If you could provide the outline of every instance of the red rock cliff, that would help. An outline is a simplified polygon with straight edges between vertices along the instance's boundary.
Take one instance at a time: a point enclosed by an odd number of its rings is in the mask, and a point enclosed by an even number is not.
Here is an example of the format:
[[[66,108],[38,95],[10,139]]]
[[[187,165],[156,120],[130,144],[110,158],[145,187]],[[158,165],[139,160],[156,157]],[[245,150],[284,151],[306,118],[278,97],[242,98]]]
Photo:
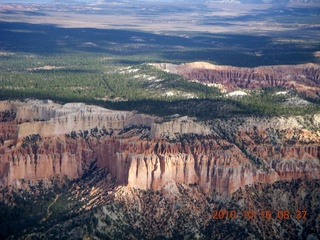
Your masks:
[[[320,66],[316,64],[286,65],[264,66],[252,68],[215,65],[203,62],[194,62],[196,63],[191,63],[176,65],[168,63],[156,64],[151,64],[158,68],[173,73],[178,74],[189,80],[194,80],[208,84],[215,84],[223,89],[230,90],[234,90],[238,88],[251,89],[265,87],[284,87],[288,89],[294,89],[301,93],[303,93],[310,97],[316,98],[320,98]]]
[[[29,103],[12,103],[15,107],[2,109],[0,133],[0,177],[1,185],[19,185],[20,178],[30,182],[56,175],[66,175],[71,178],[81,177],[93,162],[100,168],[108,167],[118,184],[143,189],[160,189],[169,181],[174,181],[186,184],[198,184],[206,194],[215,191],[226,194],[230,194],[242,186],[256,182],[273,182],[279,180],[289,180],[299,178],[315,179],[320,177],[320,154],[319,131],[320,121],[320,115],[310,116],[306,118],[299,117],[285,118],[249,118],[222,120],[216,120],[211,123],[211,127],[195,122],[188,118],[179,118],[166,123],[155,123],[152,117],[125,112],[112,111],[83,105],[74,125],[68,121],[74,117],[74,111],[64,111],[65,116],[56,116],[43,111],[41,116],[47,116],[47,120],[29,119],[34,115],[22,115],[19,108],[30,109]],[[86,115],[97,111],[100,113],[88,119]],[[54,131],[44,132],[48,123]],[[25,126],[30,126],[31,134],[27,136]],[[67,106],[54,105],[59,109]],[[58,125],[60,129],[54,128],[54,122]],[[79,131],[76,126],[85,127]],[[21,136],[21,128],[25,129]]]

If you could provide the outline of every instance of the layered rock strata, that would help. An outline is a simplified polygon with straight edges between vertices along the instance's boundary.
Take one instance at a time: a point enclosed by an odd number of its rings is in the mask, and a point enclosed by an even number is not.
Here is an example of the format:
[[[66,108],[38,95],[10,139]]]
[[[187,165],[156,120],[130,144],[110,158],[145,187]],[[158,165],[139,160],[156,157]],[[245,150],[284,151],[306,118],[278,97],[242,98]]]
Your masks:
[[[252,68],[215,65],[203,62],[196,62],[194,63],[190,63],[178,65],[168,63],[152,64],[154,66],[165,71],[178,74],[189,80],[198,81],[207,84],[216,86],[224,90],[230,91],[241,88],[246,89],[255,89],[265,87],[283,87],[287,89],[293,89],[309,97],[316,98],[320,98],[320,89],[319,85],[320,81],[320,66],[317,64],[283,65],[267,66],[263,66]]]
[[[114,111],[98,107],[81,104],[71,104],[61,105],[50,102],[31,101],[27,102],[0,102],[1,111],[0,132],[0,183],[4,186],[14,185],[19,187],[21,178],[31,183],[55,175],[66,175],[71,178],[79,178],[94,164],[101,169],[107,167],[118,184],[136,188],[158,190],[171,181],[186,184],[197,184],[205,193],[218,192],[224,194],[229,194],[246,185],[261,181],[270,183],[280,180],[290,180],[299,178],[310,179],[320,179],[320,115],[284,118],[248,118],[221,120],[215,120],[206,124],[195,121],[187,117],[177,117],[168,122],[163,122],[160,118],[123,111]]]

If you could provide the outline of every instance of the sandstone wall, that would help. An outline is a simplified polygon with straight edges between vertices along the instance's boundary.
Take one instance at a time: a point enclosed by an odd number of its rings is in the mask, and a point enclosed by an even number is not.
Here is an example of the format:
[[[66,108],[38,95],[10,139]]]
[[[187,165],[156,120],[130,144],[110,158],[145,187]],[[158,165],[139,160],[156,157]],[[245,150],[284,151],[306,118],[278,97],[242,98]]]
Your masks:
[[[266,87],[272,86],[285,87],[288,89],[294,89],[313,98],[319,98],[320,94],[320,89],[319,85],[320,81],[320,66],[317,64],[285,65],[263,66],[252,68],[243,67],[223,66],[215,65],[203,62],[194,62],[196,63],[191,63],[176,65],[168,63],[152,64],[154,66],[168,72],[178,74],[189,80],[194,80],[208,84],[217,84],[223,86],[222,88],[228,90],[234,90],[238,88],[244,88],[248,89]]]
[[[202,123],[196,122],[187,117],[182,117],[168,122],[153,124],[152,123],[151,133],[151,137],[156,138],[163,136],[174,137],[174,133],[181,134],[185,134],[192,133],[206,135],[210,134],[212,131],[211,132],[210,126],[207,126]]]
[[[31,122],[27,122],[19,125],[18,138],[22,138],[32,134],[39,134],[43,136],[61,135],[72,131],[87,130],[96,127],[104,127],[107,129],[121,129],[129,123],[128,118],[131,122],[134,114],[130,112],[118,111],[114,111],[95,106],[90,106],[80,103],[74,103],[66,104],[62,106],[57,104],[36,103],[35,104],[19,107],[17,111],[17,118],[28,119],[38,119],[44,121]]]
[[[107,167],[119,185],[125,185],[142,189],[160,189],[168,182],[173,181],[186,184],[198,184],[205,193],[209,194],[214,191],[224,194],[229,194],[246,185],[258,182],[274,182],[280,180],[290,180],[299,178],[310,179],[320,178],[320,115],[284,118],[242,118],[212,121],[209,126],[186,117],[177,118],[167,122],[155,121],[154,117],[127,112],[115,111],[80,104],[62,105],[42,102],[44,106],[48,104],[49,113],[45,113],[46,107],[40,105],[39,110],[33,106],[23,106],[23,103],[13,104],[19,118],[0,122],[0,185],[5,186],[15,184],[17,179],[23,179],[27,181],[35,181],[55,175],[66,175],[71,178],[80,178],[94,162],[99,168]],[[50,119],[39,121],[27,118],[29,109],[38,114],[37,117],[50,117]],[[96,132],[88,131],[87,135],[83,134],[85,129],[91,129],[97,127]],[[107,132],[102,131],[102,127],[106,127]],[[29,135],[39,133],[39,137]],[[18,110],[22,106],[24,110]]]

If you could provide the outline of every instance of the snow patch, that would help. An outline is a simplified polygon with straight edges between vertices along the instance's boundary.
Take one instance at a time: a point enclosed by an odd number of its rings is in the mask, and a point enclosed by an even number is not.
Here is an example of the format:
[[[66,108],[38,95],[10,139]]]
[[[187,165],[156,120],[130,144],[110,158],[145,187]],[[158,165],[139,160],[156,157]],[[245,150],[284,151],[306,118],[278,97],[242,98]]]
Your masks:
[[[239,97],[246,96],[249,94],[243,91],[232,91],[234,92],[230,92],[225,95],[228,97],[238,97],[241,96]]]
[[[287,99],[285,103],[287,105],[303,106],[306,106],[312,104],[312,103],[308,101],[298,97],[294,97]]]
[[[282,91],[275,93],[275,95],[286,95],[290,92],[286,91]]]
[[[169,97],[175,97],[173,96],[182,97],[188,99],[197,98],[197,96],[195,94],[191,93],[184,92],[178,91],[166,91],[166,92],[162,94],[162,96]]]

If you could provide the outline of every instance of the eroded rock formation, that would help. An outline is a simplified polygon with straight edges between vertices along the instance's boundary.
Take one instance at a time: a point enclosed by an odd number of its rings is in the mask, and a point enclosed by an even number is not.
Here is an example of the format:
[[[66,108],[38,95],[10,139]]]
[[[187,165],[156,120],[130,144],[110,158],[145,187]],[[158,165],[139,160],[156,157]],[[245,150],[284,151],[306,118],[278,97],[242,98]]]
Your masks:
[[[319,98],[320,94],[320,66],[316,64],[285,65],[263,66],[252,68],[215,65],[203,62],[194,62],[196,63],[191,63],[176,65],[168,63],[152,64],[154,66],[160,69],[173,73],[178,74],[189,80],[193,80],[208,84],[212,84],[224,90],[234,90],[239,88],[248,89],[255,89],[265,87],[284,87],[288,89],[293,89],[310,97],[315,98]]]
[[[272,183],[279,180],[290,180],[299,178],[320,179],[320,115],[284,118],[246,118],[222,120],[215,120],[206,124],[195,121],[187,117],[177,117],[165,123],[159,118],[129,112],[108,110],[99,107],[76,104],[59,105],[51,102],[30,101],[28,102],[1,102],[0,140],[0,181],[3,186],[11,185],[20,186],[20,178],[31,183],[55,175],[65,175],[71,178],[79,178],[94,164],[101,169],[107,167],[117,184],[135,188],[159,190],[170,181],[186,184],[196,184],[206,193],[217,192],[228,195],[241,187],[258,182]]]

